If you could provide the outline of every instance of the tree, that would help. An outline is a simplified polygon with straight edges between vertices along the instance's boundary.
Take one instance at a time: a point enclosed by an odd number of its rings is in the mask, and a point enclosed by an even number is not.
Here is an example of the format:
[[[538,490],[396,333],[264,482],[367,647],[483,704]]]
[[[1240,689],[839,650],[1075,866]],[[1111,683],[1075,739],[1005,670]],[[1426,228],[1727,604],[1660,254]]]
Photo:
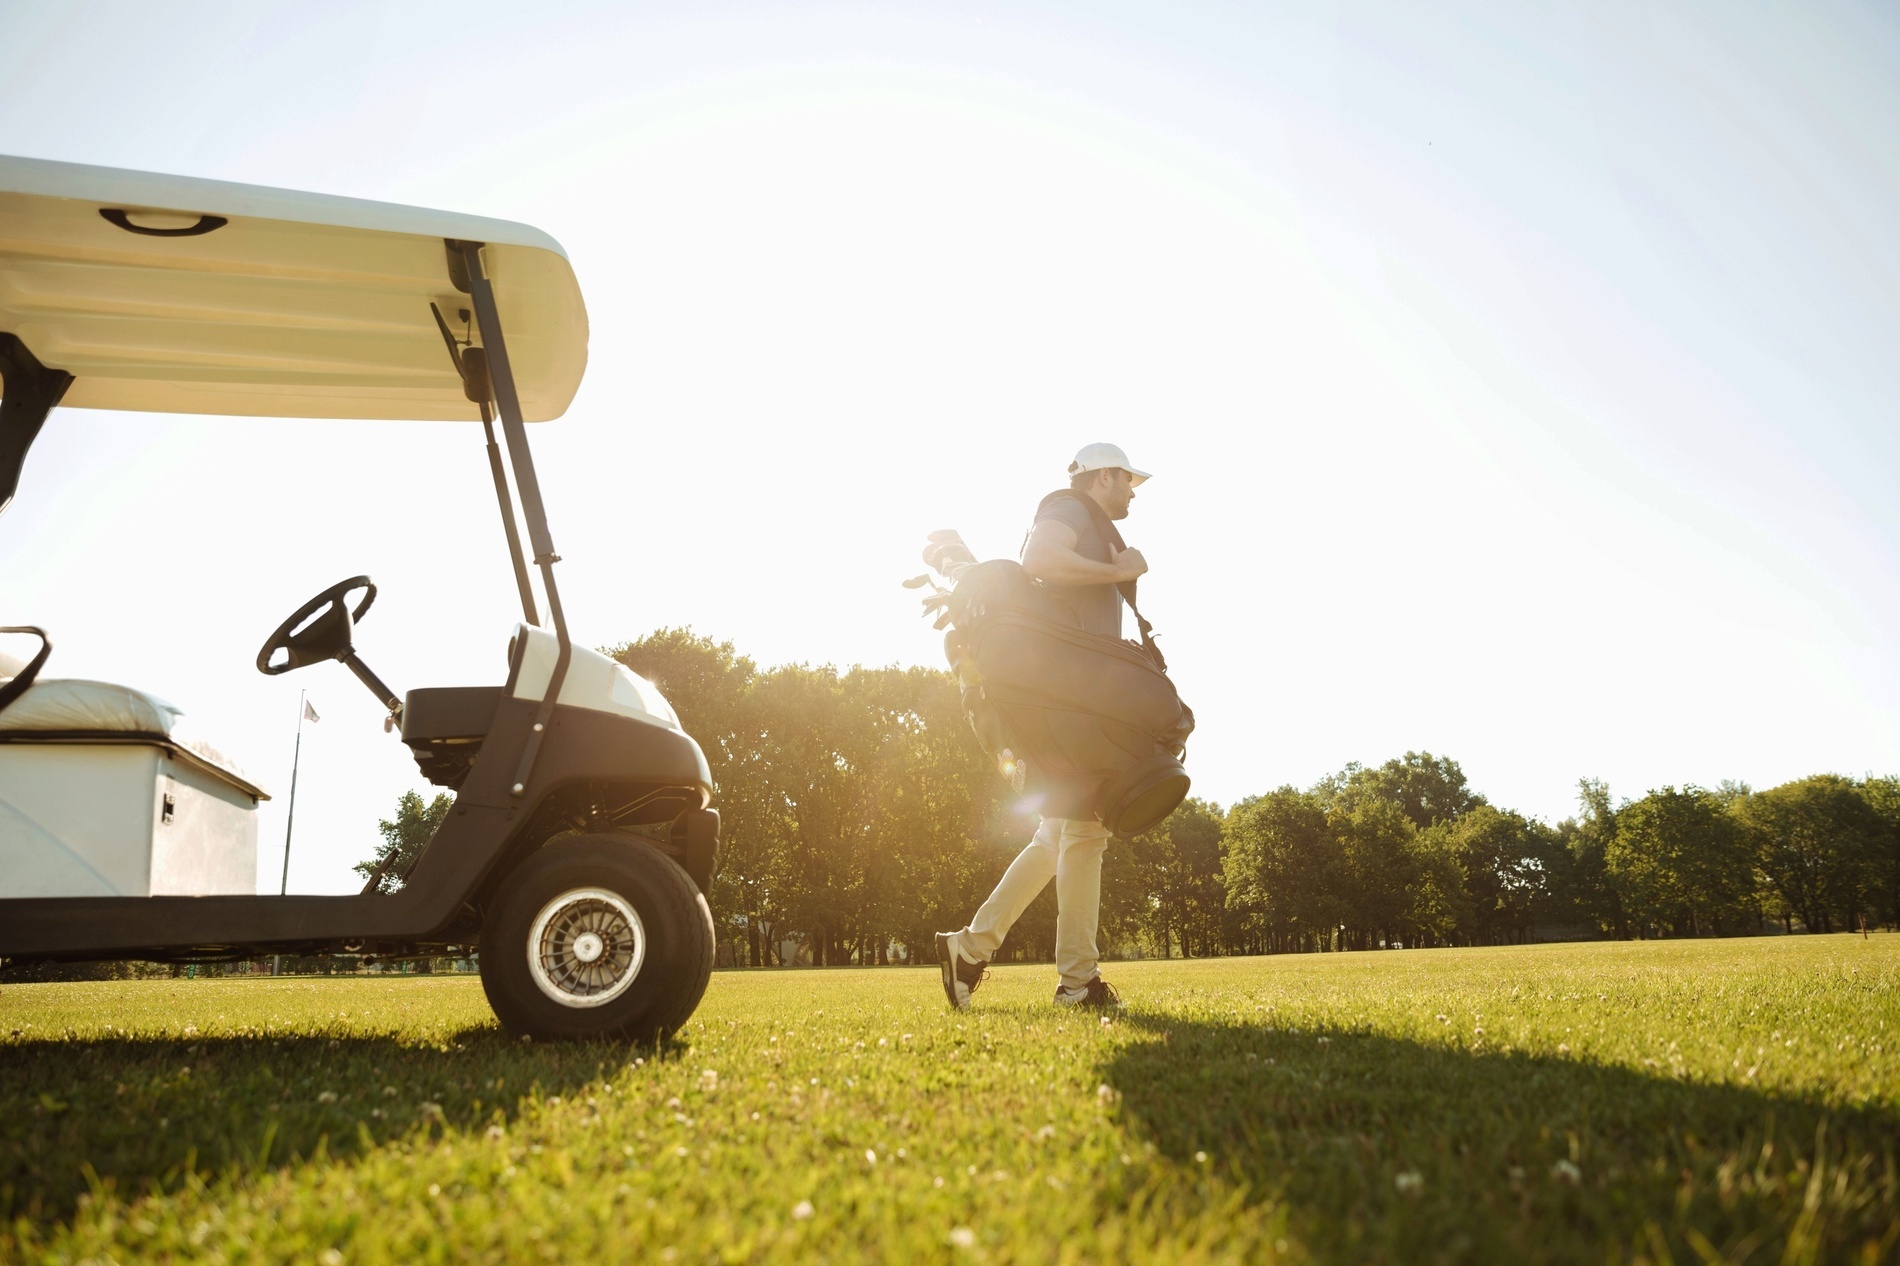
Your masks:
[[[1417,829],[1398,802],[1381,798],[1367,798],[1348,811],[1336,809],[1328,815],[1328,827],[1335,838],[1339,865],[1334,873],[1335,890],[1332,903],[1344,933],[1341,948],[1371,949],[1401,938],[1416,872],[1413,844]]]
[[[400,796],[394,819],[379,821],[378,828],[384,840],[371,859],[354,865],[355,871],[367,878],[383,867],[377,890],[388,894],[401,889],[421,852],[443,822],[454,803],[453,795],[445,792],[437,793],[426,805],[418,792],[411,790]]]
[[[1163,956],[1169,956],[1177,942],[1183,957],[1210,953],[1223,939],[1226,907],[1223,876],[1221,809],[1211,803],[1190,797],[1150,832],[1112,843],[1110,852],[1125,851],[1128,864],[1116,868],[1120,891],[1114,904],[1126,912],[1126,921],[1155,944]],[[1109,876],[1105,874],[1104,887],[1109,889]]]
[[[1861,793],[1875,814],[1878,824],[1869,861],[1869,899],[1873,903],[1877,919],[1900,929],[1900,777],[1867,778],[1861,785]]]
[[[784,666],[763,672],[731,646],[684,630],[665,630],[615,649],[616,658],[660,687],[707,754],[722,817],[721,866],[711,899],[716,919],[752,966],[778,962],[778,945],[801,941],[817,964],[886,962],[893,939],[928,958],[932,931],[958,924],[1007,862],[1007,842],[1020,842],[1029,825],[1003,803],[1005,785],[969,733],[955,681],[941,670]],[[1037,929],[1030,919],[1011,945],[1016,953]]]
[[[956,684],[945,672],[915,669],[856,670],[846,682],[876,713],[880,740],[870,769],[876,786],[869,842],[888,867],[888,882],[881,895],[880,924],[907,947],[911,961],[931,961],[934,956],[933,932],[961,926],[985,891],[1034,828],[1034,818],[1012,810],[1013,793],[971,735]],[[1053,925],[1046,942],[1053,945]]]
[[[1230,809],[1223,825],[1227,849],[1224,868],[1228,905],[1250,920],[1261,945],[1267,952],[1324,948],[1339,921],[1338,874],[1345,860],[1320,795],[1285,786],[1273,792],[1241,801]]]
[[[1556,832],[1570,855],[1564,871],[1560,903],[1602,931],[1626,937],[1628,921],[1615,885],[1611,881],[1607,861],[1608,848],[1616,833],[1617,814],[1607,782],[1586,777],[1578,782],[1581,817],[1561,823]]]
[[[1436,757],[1428,752],[1409,752],[1372,769],[1355,763],[1321,781],[1313,790],[1328,807],[1350,811],[1369,800],[1380,800],[1393,804],[1417,827],[1422,829],[1442,821],[1452,821],[1486,802],[1482,796],[1470,789],[1463,771],[1454,759]]]
[[[1666,786],[1617,811],[1617,830],[1606,851],[1606,867],[1628,914],[1640,926],[1686,935],[1733,930],[1755,911],[1753,867],[1747,838],[1740,824],[1712,794],[1692,785],[1679,790]]]
[[[1416,832],[1410,843],[1412,881],[1401,927],[1401,943],[1412,947],[1452,944],[1463,938],[1472,921],[1471,900],[1466,887],[1462,845],[1447,825]]]
[[[1852,927],[1855,919],[1880,903],[1876,858],[1888,827],[1854,781],[1835,775],[1818,775],[1748,796],[1737,803],[1737,813],[1753,846],[1757,865],[1782,903],[1812,932],[1829,932],[1837,926]]]
[[[1531,822],[1517,814],[1480,804],[1456,821],[1440,827],[1460,868],[1468,903],[1466,938],[1475,943],[1494,944],[1523,939],[1535,924],[1548,918],[1554,909],[1553,878],[1562,848],[1556,833]]]

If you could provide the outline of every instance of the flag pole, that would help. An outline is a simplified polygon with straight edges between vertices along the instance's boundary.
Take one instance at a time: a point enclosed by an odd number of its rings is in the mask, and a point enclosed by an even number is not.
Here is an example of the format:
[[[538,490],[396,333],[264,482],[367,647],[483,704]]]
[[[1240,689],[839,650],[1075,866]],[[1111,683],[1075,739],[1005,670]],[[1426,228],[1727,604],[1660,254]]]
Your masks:
[[[306,713],[306,703],[307,690],[300,690],[298,718],[293,757],[293,771],[287,807],[286,842],[284,848],[280,886],[280,897],[287,894],[288,869],[292,837],[297,779],[300,762],[301,733]],[[273,955],[273,976],[278,975],[281,963],[281,954]]]

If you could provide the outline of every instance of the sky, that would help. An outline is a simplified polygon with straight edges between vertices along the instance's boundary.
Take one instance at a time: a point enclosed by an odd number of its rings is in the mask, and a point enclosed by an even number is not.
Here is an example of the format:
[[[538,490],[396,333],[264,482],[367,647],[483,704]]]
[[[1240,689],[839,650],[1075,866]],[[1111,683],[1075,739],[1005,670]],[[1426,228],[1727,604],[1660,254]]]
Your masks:
[[[1200,723],[1188,755],[1196,793],[1223,802],[1419,749],[1453,757],[1491,801],[1552,821],[1572,814],[1581,777],[1632,798],[1658,786],[1900,772],[1900,154],[1900,18],[1873,5],[1728,3],[797,4],[477,4],[202,4],[41,3],[0,6],[0,152],[440,207],[532,223],[563,242],[591,316],[590,369],[568,415],[532,431],[572,629],[595,646],[685,625],[762,663],[942,664],[939,640],[903,588],[928,530],[956,526],[982,555],[1014,555],[1034,506],[1082,444],[1106,439],[1152,473],[1122,529],[1152,564],[1141,598]],[[276,795],[260,809],[259,884],[277,889],[300,690],[324,718],[304,731],[290,890],[347,892],[402,791],[426,788],[371,697],[338,665],[267,679],[250,666],[264,637],[311,593],[365,571],[382,587],[357,648],[395,688],[499,683],[515,601],[478,428],[463,424],[212,419],[68,410],[48,421],[0,528],[0,622],[46,625],[57,643],[48,674],[121,681],[165,696]]]

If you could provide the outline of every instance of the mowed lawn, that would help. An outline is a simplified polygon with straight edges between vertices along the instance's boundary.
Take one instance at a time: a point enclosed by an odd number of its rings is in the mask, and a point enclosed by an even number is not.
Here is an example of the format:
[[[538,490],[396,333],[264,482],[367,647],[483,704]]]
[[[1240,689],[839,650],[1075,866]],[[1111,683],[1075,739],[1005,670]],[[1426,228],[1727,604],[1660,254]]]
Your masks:
[[[997,970],[968,1014],[947,1011],[933,971],[902,969],[721,973],[679,1040],[661,1049],[523,1044],[501,1035],[473,978],[246,979],[0,987],[0,1259],[378,1262],[1057,1261],[1895,1261],[1900,1255],[1900,935],[1401,952],[1110,965],[1129,1006],[1112,1020],[1054,1010],[1048,967]]]

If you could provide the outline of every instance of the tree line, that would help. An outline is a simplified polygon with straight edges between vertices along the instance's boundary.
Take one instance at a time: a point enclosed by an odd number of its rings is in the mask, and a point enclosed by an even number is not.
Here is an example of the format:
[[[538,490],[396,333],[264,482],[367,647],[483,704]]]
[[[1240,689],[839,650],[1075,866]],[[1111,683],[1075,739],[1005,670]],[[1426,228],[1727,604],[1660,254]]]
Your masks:
[[[1352,766],[1306,790],[1287,787],[1238,802],[1222,818],[1221,900],[1206,902],[1207,918],[1220,917],[1222,940],[1248,951],[1488,944],[1595,936],[1637,938],[1829,931],[1900,925],[1900,779],[1819,774],[1759,792],[1731,781],[1714,788],[1664,786],[1619,804],[1599,779],[1579,782],[1579,814],[1552,825],[1491,804],[1468,786],[1457,761],[1410,751],[1377,767]]]
[[[1663,787],[1619,803],[1601,781],[1580,782],[1578,814],[1554,825],[1490,804],[1448,757],[1412,751],[1376,766],[1351,765],[1307,788],[1284,786],[1226,807],[1192,798],[1152,832],[1112,843],[1104,863],[1101,934],[1105,953],[1179,956],[1513,943],[1533,939],[1726,935],[1900,926],[1900,779],[1822,774],[1759,792],[1742,785]],[[975,745],[949,673],[923,668],[760,667],[724,641],[666,629],[610,652],[662,688],[708,756],[723,821],[720,870],[710,897],[726,962],[753,966],[931,961],[933,932],[962,927],[1031,833],[1036,819],[1016,811],[1008,784]],[[1045,960],[1053,950],[1055,912],[1052,888],[1017,923],[999,958]],[[414,853],[448,805],[412,798],[383,827],[384,849]]]

